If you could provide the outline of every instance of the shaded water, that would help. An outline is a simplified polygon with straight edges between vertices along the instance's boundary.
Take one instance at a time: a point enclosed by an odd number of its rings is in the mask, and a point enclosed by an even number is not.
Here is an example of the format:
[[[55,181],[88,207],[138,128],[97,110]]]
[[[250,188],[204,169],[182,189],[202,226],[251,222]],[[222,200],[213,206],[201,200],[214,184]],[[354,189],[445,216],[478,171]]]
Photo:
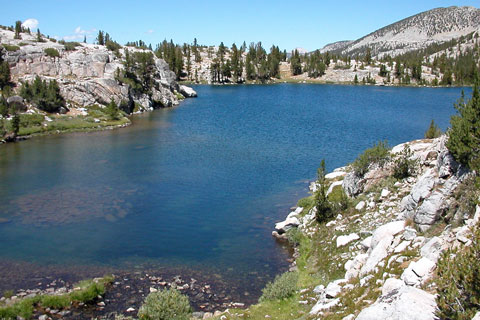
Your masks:
[[[197,86],[199,98],[184,101],[178,108],[160,110],[133,117],[133,126],[120,130],[41,137],[19,143],[0,146],[0,236],[0,260],[20,261],[61,267],[65,265],[86,265],[121,268],[140,268],[144,265],[175,268],[188,266],[236,282],[236,286],[248,286],[258,293],[265,281],[286,268],[287,251],[274,242],[270,234],[275,221],[283,219],[298,199],[306,194],[308,181],[313,179],[320,160],[325,157],[328,170],[349,163],[363,150],[379,140],[387,139],[391,145],[422,137],[432,117],[445,130],[461,88],[397,88],[289,84],[264,86]]]

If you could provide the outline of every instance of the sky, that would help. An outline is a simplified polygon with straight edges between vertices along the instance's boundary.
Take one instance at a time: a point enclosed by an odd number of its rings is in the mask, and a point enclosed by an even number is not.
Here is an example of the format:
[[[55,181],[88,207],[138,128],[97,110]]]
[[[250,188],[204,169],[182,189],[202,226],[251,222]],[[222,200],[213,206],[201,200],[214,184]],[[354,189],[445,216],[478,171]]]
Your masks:
[[[192,43],[194,38],[198,39],[198,44],[217,45],[221,42],[229,46],[234,42],[238,44],[261,41],[264,47],[268,48],[273,44],[288,51],[300,47],[310,51],[320,48],[329,43],[342,40],[354,40],[389,24],[418,13],[438,7],[459,6],[480,6],[480,1],[476,0],[407,0],[399,1],[385,0],[381,1],[357,0],[324,1],[318,0],[244,0],[240,1],[200,0],[156,0],[117,1],[103,0],[84,0],[80,1],[66,0],[23,0],[13,1],[3,0],[2,9],[0,13],[0,24],[9,26],[20,20],[35,31],[38,27],[43,34],[71,41],[81,41],[87,35],[87,42],[94,42],[99,29],[105,31],[117,42],[124,44],[128,41],[142,40],[154,46],[165,39],[172,39],[176,43]]]

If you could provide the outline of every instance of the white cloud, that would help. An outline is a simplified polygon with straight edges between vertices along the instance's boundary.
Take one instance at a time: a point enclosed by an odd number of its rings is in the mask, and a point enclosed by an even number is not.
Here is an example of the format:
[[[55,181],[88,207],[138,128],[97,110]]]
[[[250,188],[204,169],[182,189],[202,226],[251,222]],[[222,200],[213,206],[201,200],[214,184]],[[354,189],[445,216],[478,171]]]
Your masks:
[[[33,18],[30,18],[26,20],[22,23],[22,25],[24,28],[28,28],[33,31],[35,29],[38,27],[39,22],[38,20]]]
[[[153,29],[150,29],[146,31],[147,34],[151,34],[155,32],[154,31]]]
[[[91,38],[96,30],[95,28],[94,28],[87,30],[82,29],[79,25],[78,27],[76,27],[73,34],[69,35],[63,37],[64,40],[72,41],[73,40],[83,40],[84,37]]]

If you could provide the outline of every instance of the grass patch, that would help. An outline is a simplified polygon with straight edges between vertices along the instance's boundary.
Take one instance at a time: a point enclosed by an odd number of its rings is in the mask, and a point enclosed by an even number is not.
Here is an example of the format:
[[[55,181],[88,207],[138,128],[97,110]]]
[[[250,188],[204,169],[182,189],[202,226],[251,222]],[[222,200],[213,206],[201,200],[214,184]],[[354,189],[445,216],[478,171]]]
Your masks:
[[[315,203],[314,196],[312,195],[298,200],[297,205],[298,207],[302,207],[303,209],[302,214],[306,214],[314,207]]]
[[[272,319],[280,320],[303,319],[306,315],[311,307],[304,305],[298,303],[299,295],[297,294],[287,299],[274,301],[267,301],[263,303],[252,306],[246,310],[238,309],[230,309],[229,312],[224,314],[227,320],[240,319],[265,320],[267,314]]]
[[[20,47],[15,45],[3,44],[3,46],[6,50],[10,52],[14,52],[20,50]]]
[[[17,319],[18,316],[28,319],[32,317],[35,307],[62,309],[69,307],[73,303],[89,303],[96,300],[99,295],[105,295],[105,286],[113,282],[113,276],[105,276],[105,277],[98,279],[82,281],[73,287],[80,288],[70,293],[61,295],[40,295],[33,297],[24,299],[17,302],[10,306],[4,307],[0,307],[0,319]]]
[[[123,117],[118,120],[110,120],[105,116],[99,118],[100,122],[95,122],[93,116],[79,116],[75,117],[62,115],[60,116],[52,117],[53,122],[47,122],[45,126],[39,125],[39,119],[31,119],[27,120],[29,125],[27,126],[20,126],[19,136],[32,135],[66,132],[91,131],[98,130],[104,128],[122,126],[130,123],[130,119]],[[7,123],[7,129],[10,124]]]

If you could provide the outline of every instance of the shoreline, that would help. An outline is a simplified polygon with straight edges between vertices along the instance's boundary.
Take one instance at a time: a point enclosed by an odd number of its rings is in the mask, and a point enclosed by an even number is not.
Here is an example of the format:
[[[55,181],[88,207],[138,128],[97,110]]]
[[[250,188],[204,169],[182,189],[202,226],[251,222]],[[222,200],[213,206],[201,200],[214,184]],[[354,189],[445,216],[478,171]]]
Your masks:
[[[70,265],[66,266],[48,265],[40,265],[28,262],[14,261],[1,261],[0,267],[3,271],[0,277],[0,307],[4,304],[8,305],[27,297],[44,294],[51,295],[59,295],[72,290],[79,281],[112,275],[114,279],[111,285],[107,287],[103,297],[95,300],[94,303],[81,306],[72,306],[63,310],[62,319],[86,319],[107,317],[113,313],[135,316],[147,295],[152,292],[166,288],[175,288],[189,297],[190,304],[197,314],[223,310],[234,307],[249,307],[257,302],[259,295],[255,293],[243,294],[243,290],[234,289],[233,285],[240,281],[233,279],[226,279],[223,275],[216,274],[214,270],[210,271],[197,268],[179,267],[164,267],[146,266],[139,268],[134,266],[120,268],[104,266],[94,266]],[[35,318],[44,313],[40,312]]]
[[[470,88],[473,87],[473,84],[456,85],[442,85],[434,86],[428,85],[406,84],[364,84],[360,83],[356,84],[352,82],[333,82],[320,80],[310,79],[278,79],[274,81],[267,81],[263,83],[255,81],[249,81],[241,83],[237,83],[231,82],[227,83],[215,83],[201,82],[197,83],[190,81],[180,81],[179,84],[187,85],[204,86],[240,86],[244,85],[248,86],[253,85],[266,85],[289,84],[307,84],[324,85],[347,86],[359,86],[357,87],[365,86],[378,87],[421,88],[459,88],[466,87]]]

